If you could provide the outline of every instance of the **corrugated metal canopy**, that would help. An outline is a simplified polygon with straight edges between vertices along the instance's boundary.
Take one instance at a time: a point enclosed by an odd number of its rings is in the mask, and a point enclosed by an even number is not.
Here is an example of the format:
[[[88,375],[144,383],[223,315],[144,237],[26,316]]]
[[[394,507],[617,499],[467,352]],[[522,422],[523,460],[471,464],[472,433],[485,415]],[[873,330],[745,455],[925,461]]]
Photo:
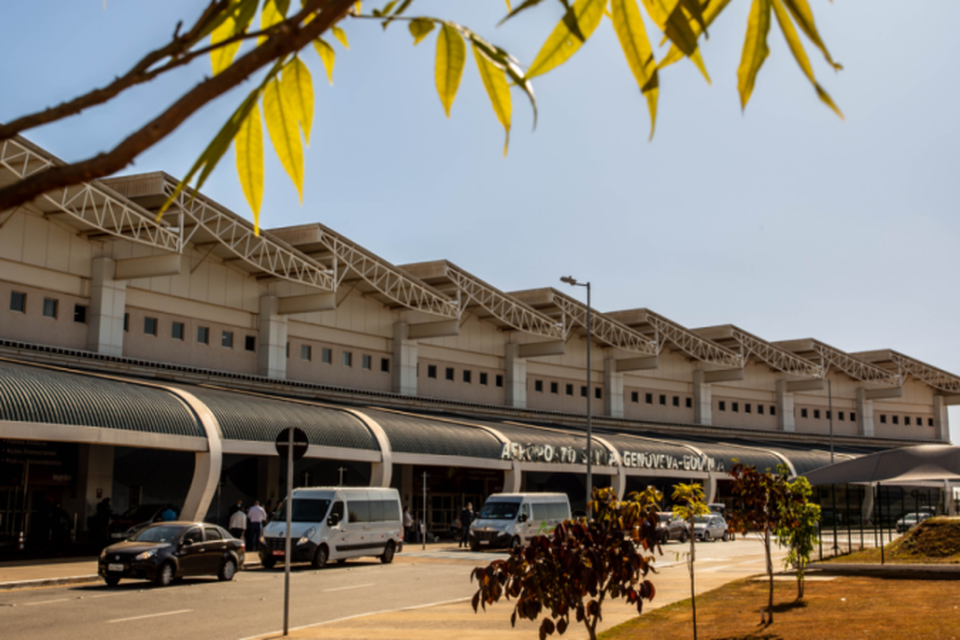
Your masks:
[[[499,459],[501,452],[501,445],[493,435],[483,429],[433,418],[425,415],[364,407],[361,411],[377,422],[388,436],[393,452],[432,455],[457,456],[492,459]]]
[[[84,374],[16,364],[0,360],[0,420],[107,428],[167,435],[204,437],[204,431],[191,410],[174,395],[162,390]]]

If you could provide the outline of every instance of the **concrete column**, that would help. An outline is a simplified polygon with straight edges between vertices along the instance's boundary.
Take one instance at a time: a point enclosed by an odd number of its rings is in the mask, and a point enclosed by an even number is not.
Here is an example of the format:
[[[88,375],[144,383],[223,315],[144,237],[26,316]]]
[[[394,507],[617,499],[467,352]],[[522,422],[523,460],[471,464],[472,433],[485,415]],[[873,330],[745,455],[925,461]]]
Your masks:
[[[867,525],[873,520],[874,500],[874,493],[875,487],[871,484],[869,485],[865,485],[865,494],[861,510],[862,524]]]
[[[405,464],[400,466],[399,470],[400,474],[400,493],[404,506],[408,506],[413,507],[412,500],[415,493],[414,489],[413,464]]]
[[[870,437],[874,436],[874,426],[873,401],[866,398],[866,389],[858,388],[856,399],[858,434],[862,436]]]
[[[114,447],[106,445],[79,445],[79,451],[77,487],[77,499],[70,505],[64,504],[64,508],[72,515],[75,511],[78,515],[78,531],[87,531],[89,519],[96,514],[97,504],[104,498],[112,497],[112,492],[114,469]]]
[[[280,380],[286,380],[287,364],[286,349],[288,333],[288,327],[287,318],[278,313],[279,302],[277,297],[272,295],[263,295],[260,299],[258,364],[258,375]]]
[[[505,406],[516,408],[526,408],[527,372],[526,360],[519,357],[520,344],[508,343],[505,347]]]
[[[693,387],[694,419],[696,424],[708,426],[712,425],[712,389],[710,384],[704,381],[704,371],[696,370],[693,377]]]
[[[933,409],[934,417],[935,437],[940,440],[946,442],[950,440],[948,413],[948,407],[943,396],[935,395]]]
[[[622,418],[624,414],[623,391],[623,373],[618,373],[616,359],[608,357],[604,361],[604,415],[616,418]]]
[[[257,497],[264,505],[269,499],[275,506],[280,498],[280,468],[281,462],[279,456],[262,456],[258,458],[258,474]]]
[[[512,461],[511,468],[508,470],[504,471],[504,480],[503,493],[517,493],[523,491],[523,475],[518,461]]]
[[[115,281],[116,264],[113,259],[102,257],[92,259],[91,272],[90,305],[88,313],[87,350],[113,356],[123,356],[123,348],[126,281]]]
[[[789,432],[793,432],[796,430],[795,423],[794,398],[793,394],[787,390],[787,380],[778,380],[776,389],[777,409],[777,426],[780,431]]]
[[[717,478],[714,473],[710,473],[707,480],[705,488],[705,498],[708,503],[713,503],[717,501],[716,497],[717,493]]]
[[[408,323],[401,321],[394,323],[393,352],[393,366],[391,371],[392,381],[392,392],[409,396],[417,396],[417,374],[418,342],[409,340],[410,327]]]

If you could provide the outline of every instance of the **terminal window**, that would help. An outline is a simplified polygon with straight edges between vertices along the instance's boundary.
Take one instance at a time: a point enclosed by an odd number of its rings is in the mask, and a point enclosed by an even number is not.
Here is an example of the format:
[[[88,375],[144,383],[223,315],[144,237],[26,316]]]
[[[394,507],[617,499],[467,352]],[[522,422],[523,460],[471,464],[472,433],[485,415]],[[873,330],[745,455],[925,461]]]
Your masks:
[[[372,370],[372,356],[368,355],[362,355],[362,368],[366,370]]]
[[[757,411],[758,415],[763,415],[764,413],[764,407],[762,404],[758,404],[757,407]]]
[[[909,426],[911,425],[911,421],[909,416],[905,416],[904,418],[904,422],[905,426]]]
[[[144,333],[148,335],[156,336],[158,332],[158,321],[156,318],[146,317],[144,319]]]
[[[772,405],[770,407],[770,414],[771,416],[775,416],[776,414],[776,406]]]
[[[718,402],[718,405],[719,411],[726,411],[726,402],[722,400]]]
[[[496,383],[496,387],[502,388],[503,386],[503,375],[498,374],[495,381]]]
[[[933,427],[934,426],[934,422],[933,418],[928,418],[928,425],[929,427]]]
[[[892,419],[893,424],[899,424],[899,416],[893,414]]]
[[[43,316],[51,318],[57,318],[58,310],[58,302],[56,299],[44,298],[43,307]]]
[[[587,397],[587,387],[583,385],[581,385],[580,389],[580,393],[581,397]]]
[[[342,365],[346,367],[352,367],[352,352],[346,351],[342,351]]]
[[[844,413],[843,411],[839,411],[838,414],[838,420],[840,421],[844,421]]]
[[[171,326],[171,335],[172,339],[183,341],[184,337],[184,323],[180,322],[173,322]]]
[[[10,310],[16,312],[25,313],[26,299],[26,294],[19,292],[11,292],[10,306]]]
[[[566,384],[566,389],[565,389],[567,397],[568,396],[573,396],[574,394],[574,385],[572,384]]]
[[[852,421],[856,421],[856,413],[854,412],[850,412],[849,420]]]
[[[737,402],[732,402],[731,404],[733,413],[734,412],[739,412],[739,403]]]
[[[463,377],[463,382],[469,384],[472,382],[472,371],[470,370],[463,370],[462,379]]]
[[[233,348],[233,332],[226,331],[222,331],[221,342],[221,346],[227,348]]]
[[[551,382],[550,385],[550,390],[552,394],[558,394],[559,392],[559,383],[557,382]]]
[[[820,419],[820,411],[819,409],[815,409],[814,412],[814,418],[816,419]]]
[[[692,398],[686,396],[685,401],[685,407],[688,408],[692,408]]]
[[[488,373],[484,372],[479,373],[479,381],[481,385],[487,386],[488,384]]]
[[[436,379],[437,377],[437,366],[435,365],[428,365],[427,370],[427,374],[428,378],[431,378]]]
[[[634,391],[632,392],[631,393],[631,400],[634,404],[639,402],[639,392]]]
[[[310,361],[312,360],[312,346],[304,344],[305,345],[301,345],[300,354],[301,360]]]
[[[801,417],[803,418],[807,418],[808,416],[808,411],[806,408],[802,408],[804,409],[801,409]]]
[[[679,407],[680,405],[678,396],[673,396],[672,401],[672,405],[675,407]]]
[[[387,358],[381,358],[381,372],[390,373],[390,360]]]
[[[662,394],[660,395],[659,396],[659,404],[665,406],[666,404],[666,396]]]
[[[541,380],[535,380],[535,382],[534,387],[536,392],[542,392],[543,390],[543,381]]]
[[[596,386],[595,391],[595,398],[597,399],[601,399],[602,397],[602,388]]]
[[[87,306],[83,305],[76,304],[74,310],[74,322],[81,323],[86,323],[87,310]]]
[[[450,381],[454,381],[455,377],[455,373],[454,368],[448,366],[445,370],[445,376],[446,380]]]
[[[886,414],[881,414],[880,417],[880,421],[882,424],[886,424],[887,422],[887,418]]]
[[[745,411],[745,413],[751,413],[752,411],[752,407],[750,403],[745,403],[744,409]]]
[[[123,329],[125,332],[129,332],[129,324],[130,314],[128,313],[124,313],[124,320]]]
[[[255,336],[251,336],[247,335],[249,336],[245,336],[245,350],[251,352],[255,351],[256,344],[256,340]]]
[[[831,414],[830,410],[827,410],[826,413],[826,419],[829,420],[831,419]]]
[[[332,364],[332,349],[328,348],[322,348],[321,357],[322,363],[327,364]]]
[[[645,396],[645,403],[648,404],[653,404],[653,394],[651,393],[646,393]]]
[[[198,326],[197,338],[197,342],[201,344],[209,344],[209,328],[202,326]]]

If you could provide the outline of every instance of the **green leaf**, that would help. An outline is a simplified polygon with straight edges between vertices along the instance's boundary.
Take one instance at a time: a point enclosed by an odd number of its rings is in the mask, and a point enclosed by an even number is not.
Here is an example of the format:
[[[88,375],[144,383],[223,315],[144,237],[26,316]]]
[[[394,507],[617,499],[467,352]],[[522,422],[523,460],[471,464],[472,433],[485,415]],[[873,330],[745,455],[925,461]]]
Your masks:
[[[506,132],[506,138],[504,148],[504,156],[507,155],[511,125],[512,109],[512,102],[505,72],[502,66],[489,58],[483,50],[474,43],[472,47],[478,70],[496,116]]]
[[[318,54],[325,68],[329,83],[333,85],[333,74],[335,62],[335,51],[331,45],[322,39],[318,38],[313,41],[314,47]]]
[[[703,14],[704,22],[705,27],[709,27],[719,14],[720,14],[732,0],[711,0]],[[662,69],[682,59],[684,56],[683,52],[675,45],[671,45],[669,52],[659,63],[659,69]],[[694,23],[691,27],[698,38],[702,31],[700,25]]]
[[[497,25],[500,26],[521,12],[542,2],[542,0],[525,0],[520,4],[516,10],[511,10],[509,0],[507,1],[508,15],[501,20]]]
[[[331,30],[334,36],[345,48],[349,50],[349,42],[347,37],[343,29],[336,25],[332,25]]]
[[[314,94],[311,74],[306,66],[298,57],[294,57],[291,61],[284,66],[281,78],[281,87],[303,131],[305,142],[309,146],[310,135],[314,110]]]
[[[302,200],[304,173],[304,159],[300,133],[294,109],[289,103],[281,84],[279,80],[273,80],[265,86],[263,99],[264,115],[268,131],[274,148],[281,163],[295,185]]]
[[[450,111],[458,90],[465,62],[466,52],[464,40],[458,30],[445,22],[438,37],[437,45],[435,71],[435,80],[439,96],[448,118],[450,117]]]
[[[234,42],[234,43],[221,47],[210,52],[212,70],[213,76],[217,75],[230,66],[240,46],[240,42]],[[211,45],[215,45],[231,37],[235,34],[236,24],[232,18],[228,18],[219,25],[212,33],[210,39]]]
[[[261,13],[261,30],[266,30],[275,25],[281,22],[285,19],[285,14],[281,13],[276,3],[279,0],[266,0]],[[262,44],[268,39],[267,36],[260,36],[258,39],[258,46]]]
[[[555,27],[528,70],[526,77],[531,78],[541,75],[561,65],[571,57],[592,34],[601,21],[607,0],[577,0],[562,20]],[[575,24],[577,33],[571,30],[571,24]]]
[[[699,31],[708,36],[707,31],[707,26],[702,7],[699,0],[680,0],[680,4],[688,15],[694,20],[695,24],[699,27]]]
[[[518,61],[513,56],[503,49],[492,44],[468,29],[464,27],[457,25],[458,30],[465,34],[475,46],[479,48],[492,61],[501,67],[510,79],[526,93],[533,109],[533,128],[536,128],[538,113],[536,101],[532,85],[529,78],[525,76]]]
[[[218,14],[217,17],[204,27],[199,36],[201,40],[206,37],[223,24],[226,20],[231,19],[245,29],[249,24],[259,5],[259,0],[232,0],[231,4],[223,11]]]
[[[801,29],[805,34],[821,51],[828,62],[836,70],[842,70],[842,66],[834,61],[831,56],[821,38],[816,27],[813,14],[806,0],[784,0],[784,3]]]
[[[767,38],[769,32],[771,7],[770,0],[754,0],[750,11],[740,66],[738,70],[738,89],[740,94],[742,110],[746,107],[752,93],[757,75],[769,53]]]
[[[420,43],[434,28],[434,21],[421,17],[417,17],[409,23],[408,28],[414,39],[414,46]]]
[[[651,120],[651,139],[655,128],[659,87],[657,65],[645,28],[642,16],[635,0],[611,0],[612,16],[614,27],[629,66],[643,94],[647,99]]]
[[[778,22],[791,51],[802,70],[814,87],[820,99],[843,119],[843,115],[827,93],[817,82],[811,65],[789,15],[780,0],[772,0],[773,9]]]
[[[262,125],[259,108],[254,100],[253,107],[242,123],[237,133],[234,144],[238,174],[244,194],[253,212],[255,234],[259,236],[259,217],[262,201],[264,186],[264,159]]]

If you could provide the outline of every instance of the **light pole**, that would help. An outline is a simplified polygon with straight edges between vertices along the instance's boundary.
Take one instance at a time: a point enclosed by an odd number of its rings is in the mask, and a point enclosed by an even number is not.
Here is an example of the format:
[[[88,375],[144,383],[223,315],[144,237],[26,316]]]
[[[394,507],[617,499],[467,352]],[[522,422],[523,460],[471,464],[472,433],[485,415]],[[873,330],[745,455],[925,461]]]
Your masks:
[[[588,519],[592,518],[592,510],[590,506],[592,495],[592,434],[591,411],[591,344],[592,340],[591,329],[591,282],[580,283],[571,276],[566,276],[559,279],[564,283],[574,286],[581,286],[586,287],[587,295],[587,327],[586,402],[587,438],[586,454],[587,458],[586,469],[586,487],[587,515]]]

